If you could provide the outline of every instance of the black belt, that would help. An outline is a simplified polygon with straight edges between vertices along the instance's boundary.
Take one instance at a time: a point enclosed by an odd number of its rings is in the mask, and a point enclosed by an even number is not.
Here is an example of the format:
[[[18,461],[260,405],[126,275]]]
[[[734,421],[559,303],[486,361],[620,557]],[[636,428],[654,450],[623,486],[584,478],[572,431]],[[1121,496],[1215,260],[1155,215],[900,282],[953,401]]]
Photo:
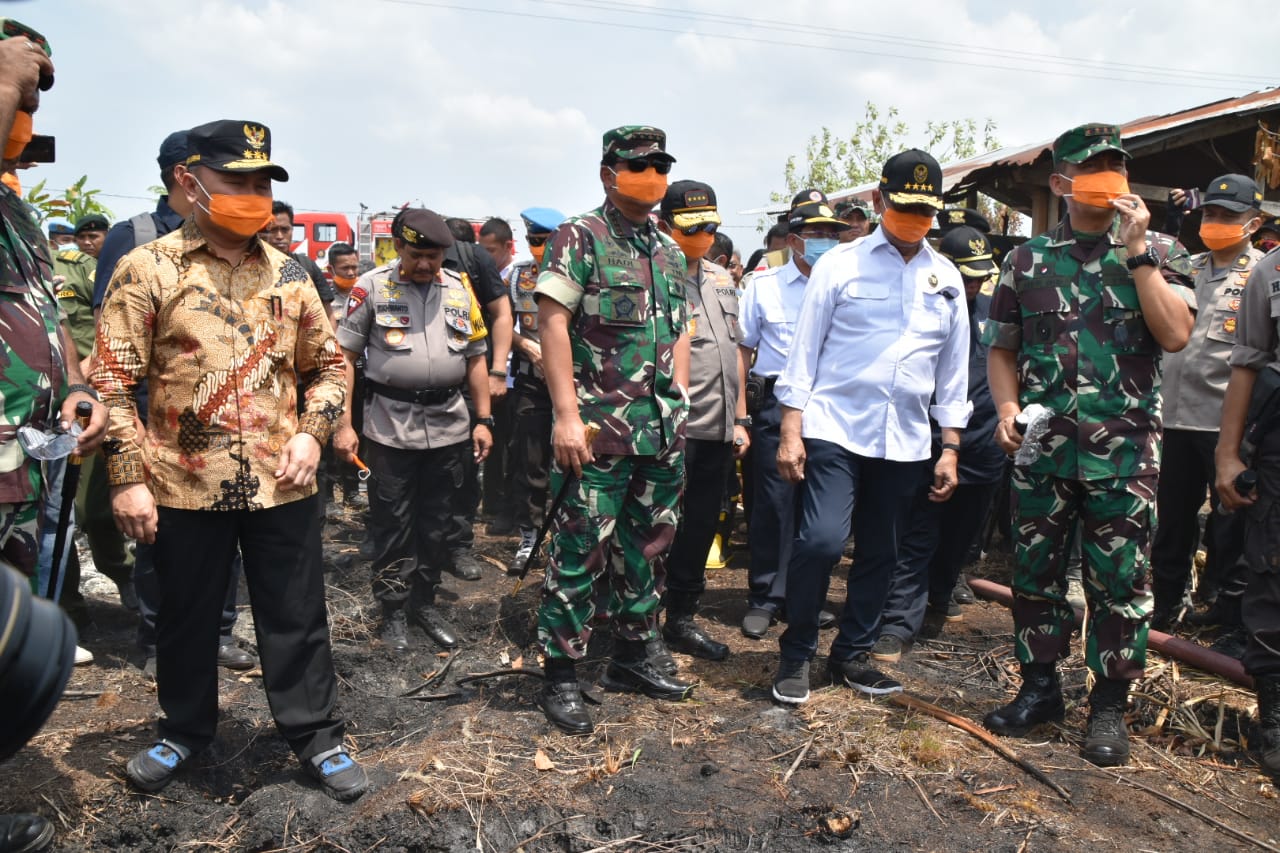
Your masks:
[[[779,376],[764,377],[757,374],[753,374],[758,378],[763,380],[763,387],[765,395],[772,394]]]
[[[457,387],[433,388],[414,390],[398,388],[371,380],[366,377],[365,386],[369,392],[394,400],[422,405],[435,405],[450,402],[460,391]]]
[[[522,375],[537,378],[536,370],[532,362],[522,358],[517,359],[513,359],[513,375]]]

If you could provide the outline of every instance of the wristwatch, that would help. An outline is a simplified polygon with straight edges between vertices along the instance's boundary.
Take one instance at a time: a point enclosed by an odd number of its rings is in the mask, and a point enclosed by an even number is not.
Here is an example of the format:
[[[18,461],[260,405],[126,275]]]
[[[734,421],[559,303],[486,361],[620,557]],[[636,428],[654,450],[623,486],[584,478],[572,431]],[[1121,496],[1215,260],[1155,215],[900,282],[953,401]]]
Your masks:
[[[1132,271],[1142,266],[1147,266],[1158,267],[1160,262],[1159,257],[1157,256],[1153,247],[1148,246],[1145,251],[1137,255],[1130,256],[1126,262],[1127,268]]]
[[[491,416],[484,417],[476,417],[476,425],[483,425],[490,429],[495,428],[495,419]]]
[[[959,443],[951,442],[945,442],[941,444],[942,451],[951,450],[958,454],[961,450],[961,446]]]
[[[500,370],[495,368],[488,371],[489,376],[497,378],[501,378],[505,379],[507,375],[506,371]]]
[[[742,418],[735,418],[734,423],[735,426],[739,426],[750,429],[753,424],[753,420],[751,416],[747,416]]]

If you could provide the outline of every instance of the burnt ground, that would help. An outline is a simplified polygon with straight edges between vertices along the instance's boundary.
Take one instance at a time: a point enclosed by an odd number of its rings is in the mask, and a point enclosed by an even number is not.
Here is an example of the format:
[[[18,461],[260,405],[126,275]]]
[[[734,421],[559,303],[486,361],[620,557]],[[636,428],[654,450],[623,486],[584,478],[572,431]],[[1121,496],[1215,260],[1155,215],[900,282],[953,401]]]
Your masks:
[[[355,516],[339,511],[327,528],[331,622],[342,713],[349,721],[349,745],[371,773],[371,791],[353,806],[336,805],[306,780],[273,726],[257,675],[222,671],[220,739],[159,796],[134,793],[123,780],[124,762],[151,741],[157,704],[132,648],[133,622],[101,577],[86,580],[94,623],[81,640],[98,658],[74,672],[67,696],[29,746],[0,768],[0,811],[37,810],[57,823],[59,850],[438,851],[793,851],[814,849],[895,851],[1182,850],[1280,849],[1275,789],[1244,747],[1252,735],[1252,695],[1153,654],[1131,709],[1134,761],[1120,772],[1092,769],[1077,754],[1084,718],[1085,672],[1078,655],[1064,669],[1070,708],[1066,724],[1004,742],[1068,792],[1070,803],[962,730],[924,715],[827,686],[798,711],[775,707],[767,692],[776,663],[776,635],[756,643],[739,634],[746,577],[741,548],[729,569],[711,571],[703,616],[712,633],[732,646],[732,658],[720,665],[679,656],[683,672],[699,682],[695,700],[673,705],[630,695],[600,693],[594,736],[575,739],[552,731],[533,702],[537,680],[515,676],[457,686],[466,674],[537,664],[532,629],[538,579],[511,598],[513,583],[502,571],[515,540],[479,537],[478,549],[495,563],[476,584],[447,577],[440,599],[465,639],[451,660],[414,629],[412,653],[392,658],[370,638],[374,627],[366,564],[358,558]],[[928,627],[929,638],[889,671],[901,678],[910,693],[973,721],[1013,691],[1010,616],[998,604],[967,605],[962,621]],[[607,641],[599,634],[583,676],[594,680],[608,656]],[[1007,563],[996,557],[978,570],[994,578],[1007,577]],[[837,571],[830,602],[843,601],[842,570]],[[821,656],[813,665],[815,687],[825,671]],[[252,638],[247,611],[237,630]]]

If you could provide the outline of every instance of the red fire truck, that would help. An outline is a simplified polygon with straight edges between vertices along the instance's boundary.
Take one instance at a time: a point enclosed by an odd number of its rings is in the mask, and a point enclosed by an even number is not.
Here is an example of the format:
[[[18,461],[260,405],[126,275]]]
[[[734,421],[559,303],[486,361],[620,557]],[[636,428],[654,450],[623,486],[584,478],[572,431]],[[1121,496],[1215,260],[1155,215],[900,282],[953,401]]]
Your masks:
[[[291,250],[296,253],[303,253],[317,263],[327,273],[327,253],[330,246],[337,242],[353,243],[354,233],[347,217],[343,214],[335,212],[297,212],[295,216]]]

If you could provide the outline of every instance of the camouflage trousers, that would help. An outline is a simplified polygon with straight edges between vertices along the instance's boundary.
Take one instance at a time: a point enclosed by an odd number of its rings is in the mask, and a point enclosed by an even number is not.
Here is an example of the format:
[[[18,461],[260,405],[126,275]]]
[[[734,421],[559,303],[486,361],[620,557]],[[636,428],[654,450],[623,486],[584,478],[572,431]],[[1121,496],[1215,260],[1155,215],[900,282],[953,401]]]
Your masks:
[[[599,455],[575,483],[553,519],[548,550],[549,558],[538,617],[538,634],[548,659],[579,660],[586,652],[598,600],[608,600],[611,580],[616,601],[610,608],[615,634],[622,640],[647,641],[655,637],[660,596],[664,585],[666,559],[678,523],[678,507],[683,487],[683,452],[676,451],[654,456]],[[611,541],[621,555],[621,577],[610,578]],[[551,475],[551,494],[557,494],[567,474],[557,464]]]
[[[1149,612],[1153,601],[1146,585],[1152,535],[1156,520],[1156,477],[1076,481],[1014,469],[1012,493],[1015,547],[1015,566],[1012,585],[1016,656],[1021,663],[1052,663],[1068,655],[1075,614],[1065,600],[1067,563],[1078,521],[1082,540],[1083,580],[1088,606],[1085,657],[1090,670],[1109,679],[1133,679],[1142,675],[1145,663]]]
[[[39,550],[40,506],[39,502],[24,502],[20,503],[0,504],[0,564],[8,565],[26,576],[32,582],[32,591],[36,592],[36,569]]]

